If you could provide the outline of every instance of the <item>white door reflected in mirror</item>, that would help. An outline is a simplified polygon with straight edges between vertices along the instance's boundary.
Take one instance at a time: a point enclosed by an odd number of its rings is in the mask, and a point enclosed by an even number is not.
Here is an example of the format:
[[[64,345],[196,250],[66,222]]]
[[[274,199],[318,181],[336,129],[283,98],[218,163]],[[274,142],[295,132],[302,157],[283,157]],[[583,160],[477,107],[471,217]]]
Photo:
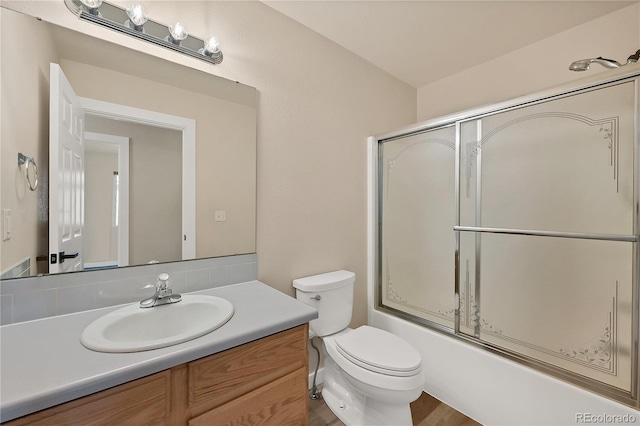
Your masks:
[[[83,263],[84,191],[84,146],[83,142],[84,124],[84,113],[81,103],[59,65],[52,63],[50,67],[50,178],[49,210],[50,214],[49,231],[49,273],[83,271]]]

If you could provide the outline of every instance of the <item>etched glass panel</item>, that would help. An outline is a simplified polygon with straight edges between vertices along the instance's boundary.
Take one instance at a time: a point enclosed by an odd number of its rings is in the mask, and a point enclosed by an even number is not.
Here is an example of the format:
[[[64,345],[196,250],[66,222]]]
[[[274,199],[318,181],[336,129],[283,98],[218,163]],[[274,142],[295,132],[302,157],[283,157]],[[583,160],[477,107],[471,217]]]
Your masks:
[[[479,274],[481,283],[479,295],[475,294],[476,233],[462,232],[461,237],[461,277],[465,276],[466,264],[473,268],[468,282],[469,294],[462,291],[461,309],[467,308],[467,315],[461,317],[461,331],[497,346],[538,360],[627,391],[631,390],[632,318],[632,287],[633,243],[546,237],[490,234],[482,234]]]
[[[623,401],[634,397],[638,357],[637,326],[638,262],[635,176],[638,84],[636,80],[614,83],[469,118],[456,122],[458,134],[450,127],[383,142],[379,161],[381,304],[419,318],[451,328],[453,332],[542,370]],[[453,272],[458,272],[458,305],[452,306],[454,293]],[[459,270],[454,271],[455,235],[459,246]],[[458,161],[457,188],[450,176]],[[459,157],[455,159],[454,140],[459,139]],[[449,232],[453,225],[461,225],[457,234]],[[452,197],[456,196],[460,210],[456,211]]]
[[[381,164],[381,232],[382,304],[439,324],[448,327],[453,327],[454,317],[454,263],[455,241],[453,229],[455,218],[455,128],[451,126],[386,142],[380,145],[382,151]]]
[[[461,197],[461,225],[535,230],[628,235],[633,235],[633,195],[634,91],[633,81],[505,112],[493,114],[461,124]]]

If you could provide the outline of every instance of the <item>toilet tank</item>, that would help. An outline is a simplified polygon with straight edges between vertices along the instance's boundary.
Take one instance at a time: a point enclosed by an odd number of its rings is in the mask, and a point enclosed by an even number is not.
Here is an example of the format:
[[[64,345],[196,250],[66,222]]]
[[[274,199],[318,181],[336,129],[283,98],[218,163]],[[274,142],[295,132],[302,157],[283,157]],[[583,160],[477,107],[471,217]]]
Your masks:
[[[296,298],[304,303],[313,307],[318,310],[318,319],[310,321],[310,328],[317,336],[325,336],[336,333],[348,327],[352,317],[353,297],[355,273],[349,271],[341,270],[292,280],[296,292]]]

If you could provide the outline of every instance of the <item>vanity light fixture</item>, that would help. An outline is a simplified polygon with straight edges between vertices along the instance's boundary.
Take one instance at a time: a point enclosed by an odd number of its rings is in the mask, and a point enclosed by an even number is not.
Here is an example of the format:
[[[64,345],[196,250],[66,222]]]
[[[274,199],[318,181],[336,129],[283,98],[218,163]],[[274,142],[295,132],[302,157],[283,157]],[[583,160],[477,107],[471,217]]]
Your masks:
[[[148,18],[147,11],[145,7],[140,3],[132,3],[127,7],[126,12],[129,19],[125,22],[125,26],[126,26],[137,31],[144,31],[143,25],[147,22]]]
[[[171,27],[148,18],[147,11],[141,3],[134,3],[125,9],[117,5],[101,0],[64,0],[69,10],[81,19],[146,41],[216,65],[222,63],[223,57],[219,44],[215,38],[211,37],[205,40],[189,34],[184,23],[177,22]]]

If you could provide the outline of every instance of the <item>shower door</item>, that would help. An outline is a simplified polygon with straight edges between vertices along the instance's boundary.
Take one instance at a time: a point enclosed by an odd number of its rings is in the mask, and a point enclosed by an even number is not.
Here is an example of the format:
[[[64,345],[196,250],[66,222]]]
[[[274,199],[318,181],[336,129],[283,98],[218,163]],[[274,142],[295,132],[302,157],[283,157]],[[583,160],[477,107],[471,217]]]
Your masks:
[[[637,405],[638,362],[637,201],[636,147],[638,135],[638,83],[636,78],[612,82],[497,109],[456,119],[443,125],[379,141],[379,306],[403,317],[445,331],[509,357],[611,397]]]
[[[635,88],[633,81],[461,122],[460,216],[460,256],[463,279],[460,283],[461,302],[472,312],[460,325],[460,331],[495,345],[627,391],[631,391],[632,305],[632,274],[634,259],[633,181]]]
[[[383,281],[382,302],[385,306],[411,315],[418,320],[427,320],[444,327],[453,328],[454,318],[453,278],[455,241],[452,229],[455,224],[455,176],[454,172],[455,156],[455,126],[449,126],[386,142],[380,160],[380,168],[382,185],[380,214],[384,224],[381,234],[382,249],[381,262]]]

